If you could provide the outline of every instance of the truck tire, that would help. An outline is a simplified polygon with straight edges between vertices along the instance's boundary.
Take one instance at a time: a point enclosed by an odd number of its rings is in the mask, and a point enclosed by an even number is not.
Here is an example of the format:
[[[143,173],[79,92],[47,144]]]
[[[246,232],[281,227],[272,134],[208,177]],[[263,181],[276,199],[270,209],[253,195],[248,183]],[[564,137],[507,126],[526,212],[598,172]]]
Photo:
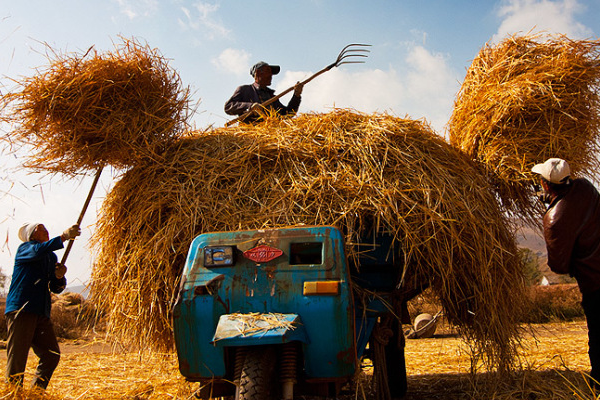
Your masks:
[[[239,393],[238,400],[274,400],[278,399],[278,379],[275,370],[277,358],[277,354],[273,346],[253,346],[248,349],[242,369],[239,386]]]

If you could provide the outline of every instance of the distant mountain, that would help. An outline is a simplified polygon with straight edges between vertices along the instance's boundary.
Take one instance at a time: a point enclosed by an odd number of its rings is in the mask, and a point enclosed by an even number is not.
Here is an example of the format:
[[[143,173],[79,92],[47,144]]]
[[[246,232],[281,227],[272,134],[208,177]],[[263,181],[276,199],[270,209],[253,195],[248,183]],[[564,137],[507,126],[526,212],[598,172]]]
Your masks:
[[[550,284],[569,283],[575,282],[573,281],[575,280],[567,275],[561,275],[553,273],[549,268],[547,264],[547,252],[544,238],[541,231],[536,229],[525,227],[517,236],[517,243],[519,247],[528,248],[536,254],[538,258],[538,269],[547,279]]]
[[[525,227],[517,236],[517,243],[519,247],[523,247],[527,248],[531,250],[540,257],[546,257],[546,250],[545,241],[540,231],[529,227]]]
[[[66,292],[77,293],[82,295],[86,300],[89,295],[89,289],[84,285],[77,285],[75,286],[67,286],[67,288],[63,291]]]

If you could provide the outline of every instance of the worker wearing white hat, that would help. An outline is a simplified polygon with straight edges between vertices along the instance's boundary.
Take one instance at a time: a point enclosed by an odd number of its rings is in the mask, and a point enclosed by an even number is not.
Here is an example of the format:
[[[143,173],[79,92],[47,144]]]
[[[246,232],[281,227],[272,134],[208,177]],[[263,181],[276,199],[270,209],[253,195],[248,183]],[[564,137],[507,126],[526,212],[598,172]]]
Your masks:
[[[40,223],[26,223],[18,230],[18,236],[22,242],[16,253],[13,273],[6,301],[5,311],[8,331],[7,348],[7,377],[10,383],[22,386],[23,378],[30,347],[39,358],[33,385],[45,389],[60,359],[60,351],[50,318],[51,302],[51,292],[60,293],[66,286],[66,266],[59,263],[54,251],[61,249],[64,241],[71,240],[80,235],[79,225],[73,225],[57,237],[50,239],[47,229]]]
[[[571,173],[569,165],[565,160],[558,158],[550,158],[543,163],[535,165],[532,169],[532,172],[537,173],[543,178],[547,181],[556,184],[560,184],[565,183],[569,178]]]
[[[550,158],[543,163],[533,166],[532,172],[539,174],[543,192],[540,198],[548,207],[543,218],[544,235],[548,254],[548,265],[553,272],[561,274],[569,274],[577,280],[582,296],[582,305],[587,319],[589,342],[589,354],[591,366],[591,385],[600,390],[600,194],[591,182],[584,178],[572,179],[569,165],[565,160],[558,158]]]

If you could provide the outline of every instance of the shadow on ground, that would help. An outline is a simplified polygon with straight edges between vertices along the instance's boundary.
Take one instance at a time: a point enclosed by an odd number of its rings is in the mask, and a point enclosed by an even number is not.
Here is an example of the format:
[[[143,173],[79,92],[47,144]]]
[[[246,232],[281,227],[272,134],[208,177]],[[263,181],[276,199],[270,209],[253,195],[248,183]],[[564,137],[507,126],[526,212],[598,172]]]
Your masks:
[[[495,374],[478,374],[474,376],[469,374],[439,374],[408,376],[408,392],[403,400],[488,400],[492,399],[503,400],[522,399],[529,400],[570,400],[574,399],[587,400],[596,399],[591,388],[587,385],[583,373],[571,371],[536,371],[527,370],[513,373],[508,377],[500,377]],[[357,396],[356,390],[346,389],[338,399],[342,400],[372,400],[377,398],[374,393],[368,391],[369,380],[367,378]]]

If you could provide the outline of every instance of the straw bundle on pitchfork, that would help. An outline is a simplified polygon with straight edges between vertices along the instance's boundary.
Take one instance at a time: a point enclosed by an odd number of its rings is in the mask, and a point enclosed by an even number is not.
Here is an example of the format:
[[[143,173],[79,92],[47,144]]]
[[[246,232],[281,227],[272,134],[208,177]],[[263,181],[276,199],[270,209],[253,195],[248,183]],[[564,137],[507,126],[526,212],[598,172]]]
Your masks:
[[[188,89],[182,87],[178,76],[156,50],[132,40],[126,40],[112,52],[100,53],[91,48],[84,55],[52,53],[51,64],[36,75],[19,82],[19,88],[2,96],[3,120],[14,123],[17,128],[2,138],[17,147],[25,147],[30,155],[24,165],[34,170],[65,174],[73,176],[87,170],[95,170],[95,177],[76,224],[81,223],[104,166],[109,165],[118,168],[131,167],[139,158],[150,158],[160,153],[182,133],[190,113]],[[70,241],[61,261],[65,263],[74,241]]]
[[[551,157],[567,159],[574,173],[596,171],[600,165],[598,157],[600,130],[600,41],[571,40],[564,36],[510,36],[497,45],[486,45],[474,60],[461,87],[449,125],[449,134],[451,143],[485,166],[488,177],[506,208],[520,214],[530,221],[538,221],[540,211],[533,195],[531,167]]]
[[[31,153],[25,166],[34,170],[74,175],[83,170],[95,170],[108,164],[121,169],[131,166],[137,159],[151,157],[155,153],[160,153],[169,143],[178,138],[185,128],[190,113],[188,89],[182,87],[178,76],[158,52],[133,40],[125,40],[111,52],[100,53],[92,48],[82,55],[74,53],[64,54],[53,53],[49,65],[30,78],[23,79],[17,88],[2,97],[10,119],[17,127],[6,139],[17,145],[27,146]]]

